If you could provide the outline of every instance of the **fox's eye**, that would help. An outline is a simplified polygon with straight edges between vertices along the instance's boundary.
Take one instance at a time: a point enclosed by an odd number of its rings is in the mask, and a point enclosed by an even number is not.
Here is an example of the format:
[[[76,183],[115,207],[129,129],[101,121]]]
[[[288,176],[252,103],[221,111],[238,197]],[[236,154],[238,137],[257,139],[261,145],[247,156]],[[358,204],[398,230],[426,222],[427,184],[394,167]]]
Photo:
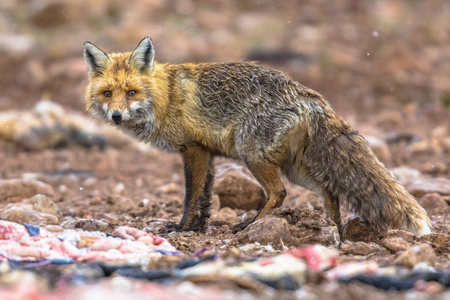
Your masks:
[[[130,91],[126,94],[130,97],[131,97],[135,96],[136,92],[135,90],[132,90]]]
[[[112,93],[109,91],[104,91],[104,93],[103,93],[105,97],[111,97]]]

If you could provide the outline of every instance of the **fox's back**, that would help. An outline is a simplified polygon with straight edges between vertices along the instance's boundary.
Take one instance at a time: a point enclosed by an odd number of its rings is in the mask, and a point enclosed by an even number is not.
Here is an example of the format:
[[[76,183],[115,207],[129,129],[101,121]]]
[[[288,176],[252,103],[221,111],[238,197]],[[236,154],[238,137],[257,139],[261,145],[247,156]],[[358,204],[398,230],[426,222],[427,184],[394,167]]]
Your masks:
[[[290,86],[298,84],[292,80],[282,72],[255,64],[250,62],[231,62],[227,63],[207,63],[192,65],[191,75],[196,84],[198,90],[197,99],[203,114],[218,124],[225,124],[237,118],[246,117],[250,111],[267,111],[293,105],[295,101],[286,95],[289,91]]]

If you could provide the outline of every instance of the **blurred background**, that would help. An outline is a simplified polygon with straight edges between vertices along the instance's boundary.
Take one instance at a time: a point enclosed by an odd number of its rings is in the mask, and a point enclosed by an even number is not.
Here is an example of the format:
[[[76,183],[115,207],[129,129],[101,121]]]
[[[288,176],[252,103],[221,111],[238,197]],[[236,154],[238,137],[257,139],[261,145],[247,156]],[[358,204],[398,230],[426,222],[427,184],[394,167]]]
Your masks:
[[[388,0],[371,1],[349,0],[331,1],[207,0],[173,0],[99,1],[1,0],[0,6],[0,110],[30,110],[40,99],[51,100],[66,109],[82,112],[84,91],[87,81],[87,68],[82,57],[82,43],[88,39],[107,52],[132,51],[143,37],[150,36],[155,44],[157,61],[175,63],[243,60],[251,60],[282,70],[303,84],[323,94],[335,110],[365,135],[376,146],[377,142],[387,143],[379,154],[386,156],[382,160],[391,167],[408,163],[431,174],[448,174],[448,152],[450,148],[450,1]]]

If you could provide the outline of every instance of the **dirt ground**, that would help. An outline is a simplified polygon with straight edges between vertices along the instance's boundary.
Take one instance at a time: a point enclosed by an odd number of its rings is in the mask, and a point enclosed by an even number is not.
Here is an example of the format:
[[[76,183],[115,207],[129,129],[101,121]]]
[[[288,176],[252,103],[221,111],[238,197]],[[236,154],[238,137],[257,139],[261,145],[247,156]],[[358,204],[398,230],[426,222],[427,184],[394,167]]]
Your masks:
[[[40,0],[29,2],[2,1],[0,29],[0,111],[30,111],[39,100],[50,99],[63,107],[67,113],[83,111],[83,94],[87,78],[85,65],[82,59],[82,43],[89,39],[109,51],[132,50],[142,37],[150,35],[155,43],[157,60],[174,62],[201,61],[258,60],[262,64],[281,69],[300,82],[322,93],[336,110],[367,138],[378,157],[391,169],[404,166],[418,170],[424,177],[450,179],[450,29],[448,19],[450,9],[447,1],[378,1],[376,5],[366,1],[305,1],[300,4],[294,1],[136,1],[130,7],[119,1],[85,1],[69,2]],[[32,178],[49,184],[54,188],[53,200],[62,212],[61,223],[80,218],[103,220],[113,229],[116,225],[128,225],[148,230],[167,238],[179,251],[191,255],[200,248],[225,251],[241,247],[245,244],[230,231],[232,226],[255,214],[255,210],[233,209],[234,213],[221,209],[216,199],[211,220],[206,232],[167,232],[165,225],[178,222],[183,212],[184,187],[183,166],[179,156],[160,152],[146,146],[138,146],[133,143],[117,146],[109,142],[105,148],[74,146],[33,150],[13,141],[1,140],[0,145],[0,179]],[[326,221],[318,196],[301,188],[287,185],[288,195],[283,206],[274,212],[275,216],[286,219],[290,226],[300,226],[291,220],[304,218],[303,229],[315,218]],[[340,248],[340,260],[345,261],[375,260],[382,266],[390,266],[402,251],[386,247],[381,236],[364,242],[373,242],[377,250],[363,256]],[[436,240],[411,238],[409,246],[430,242],[437,256],[435,269],[450,268],[450,248]],[[360,299],[367,290],[381,299],[392,297],[401,299],[405,294],[390,294],[358,284],[339,287],[341,295]],[[450,209],[445,207],[431,215],[435,232],[448,236],[450,232]],[[287,248],[315,242],[338,248],[335,242],[319,237],[287,242]],[[242,251],[241,257],[273,256],[283,248],[275,246],[275,251]],[[306,288],[325,298],[332,298],[338,294],[312,283]],[[0,212],[10,203],[24,201],[19,197],[0,203]],[[437,197],[450,203],[449,195],[439,191]],[[215,165],[231,162],[219,158]],[[345,214],[346,221],[353,216]],[[302,238],[302,228],[297,237]]]

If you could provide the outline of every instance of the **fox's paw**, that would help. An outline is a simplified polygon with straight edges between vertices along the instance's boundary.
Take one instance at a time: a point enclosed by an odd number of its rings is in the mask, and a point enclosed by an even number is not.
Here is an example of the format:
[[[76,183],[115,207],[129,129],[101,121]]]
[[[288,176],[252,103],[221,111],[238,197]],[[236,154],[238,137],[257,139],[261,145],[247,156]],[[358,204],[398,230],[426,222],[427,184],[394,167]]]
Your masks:
[[[171,232],[176,232],[181,231],[182,227],[182,225],[180,224],[173,223],[169,223],[168,225],[167,223],[164,229],[164,231],[168,233]]]
[[[234,234],[243,230],[252,222],[243,222],[238,224],[234,226],[233,225],[232,231]]]
[[[202,222],[196,221],[191,224],[177,224],[171,223],[173,224],[167,224],[165,228],[166,232],[171,232],[190,231],[196,231],[203,232],[205,231],[207,227],[207,222]]]

